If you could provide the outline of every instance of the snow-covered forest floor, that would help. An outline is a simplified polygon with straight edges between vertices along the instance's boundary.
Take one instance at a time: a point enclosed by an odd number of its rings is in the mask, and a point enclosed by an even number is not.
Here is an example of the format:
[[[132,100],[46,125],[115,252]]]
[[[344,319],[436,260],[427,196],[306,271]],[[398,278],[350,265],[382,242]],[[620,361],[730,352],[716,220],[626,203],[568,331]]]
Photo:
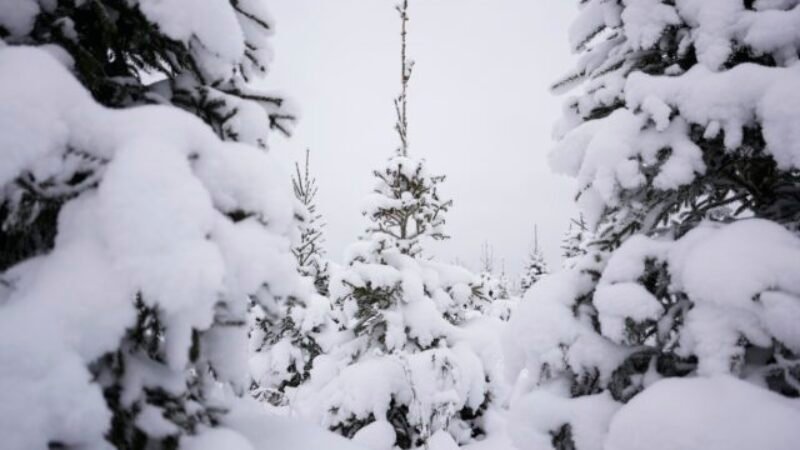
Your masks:
[[[555,141],[549,157],[551,169],[577,180],[575,200],[581,212],[564,232],[562,260],[548,267],[535,235],[521,278],[513,280],[496,264],[487,245],[478,272],[434,257],[430,245],[449,238],[446,219],[454,203],[442,193],[448,167],[430,167],[408,127],[414,63],[406,44],[413,22],[413,0],[397,4],[400,74],[395,102],[397,147],[385,149],[385,163],[375,169],[373,189],[364,193],[363,230],[341,260],[328,256],[311,152],[288,174],[269,144],[276,133],[290,136],[298,118],[281,94],[267,90],[273,28],[267,0],[0,0],[0,449],[259,450],[549,450],[790,450],[800,448],[800,36],[800,0],[588,0],[580,2],[573,27],[566,31],[577,66],[551,88],[566,99],[562,112],[554,111]]]

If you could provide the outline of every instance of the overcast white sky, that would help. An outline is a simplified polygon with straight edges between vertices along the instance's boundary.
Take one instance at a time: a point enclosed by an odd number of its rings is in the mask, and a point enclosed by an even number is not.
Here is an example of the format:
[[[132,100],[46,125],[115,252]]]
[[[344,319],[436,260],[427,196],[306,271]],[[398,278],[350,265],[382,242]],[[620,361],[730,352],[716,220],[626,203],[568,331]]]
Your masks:
[[[427,158],[431,172],[448,175],[442,192],[456,201],[446,224],[452,239],[436,245],[432,252],[445,261],[459,260],[476,269],[483,241],[489,240],[499,264],[504,259],[508,272],[515,274],[520,270],[536,224],[547,257],[551,264],[559,264],[560,240],[574,211],[572,180],[551,174],[545,157],[552,145],[551,128],[559,116],[563,99],[551,96],[546,87],[570,68],[572,58],[566,43],[566,31],[577,10],[575,0],[411,0],[409,32],[410,56],[417,62],[409,93],[410,153]],[[278,87],[297,102],[303,115],[292,140],[274,139],[272,145],[277,151],[302,157],[305,148],[311,148],[313,170],[320,184],[319,207],[327,222],[327,247],[330,257],[339,261],[346,246],[354,241],[366,225],[360,213],[362,202],[373,184],[372,170],[381,166],[397,147],[392,100],[399,90],[399,21],[392,0],[271,0],[270,5],[276,28],[274,43],[276,54],[269,85]]]

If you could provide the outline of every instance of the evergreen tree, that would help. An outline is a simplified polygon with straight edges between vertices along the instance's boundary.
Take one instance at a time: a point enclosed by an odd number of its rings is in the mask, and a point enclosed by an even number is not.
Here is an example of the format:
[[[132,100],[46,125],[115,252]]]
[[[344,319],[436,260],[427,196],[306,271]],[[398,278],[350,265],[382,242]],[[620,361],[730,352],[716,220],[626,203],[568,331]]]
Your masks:
[[[797,125],[797,107],[786,108],[787,98],[797,99],[796,58],[799,42],[780,33],[778,23],[791,23],[799,8],[786,2],[629,0],[625,1],[587,0],[571,31],[571,45],[581,55],[577,70],[556,86],[559,91],[581,85],[585,88],[567,102],[566,113],[558,128],[560,141],[550,158],[554,169],[577,178],[580,190],[578,201],[593,239],[572,267],[533,286],[538,301],[522,305],[512,321],[512,333],[519,339],[506,362],[527,364],[533,385],[568,386],[563,396],[540,388],[530,395],[555,397],[537,403],[555,405],[550,426],[535,427],[537,433],[558,449],[597,449],[599,438],[613,411],[660,379],[668,377],[731,375],[745,378],[787,396],[798,396],[799,345],[776,315],[799,314],[796,262],[799,258],[800,181],[796,145],[787,133]],[[583,408],[606,412],[581,420]],[[560,323],[557,331],[547,324]]]
[[[481,249],[480,262],[480,268],[482,273],[486,273],[493,274],[495,261],[494,260],[494,250],[487,240],[482,245]]]
[[[520,286],[523,294],[545,275],[550,272],[548,268],[538,244],[538,227],[536,227],[534,231],[534,244],[529,253],[525,265],[523,275],[520,282]]]
[[[490,302],[502,298],[501,294],[502,288],[500,279],[495,274],[495,265],[494,250],[487,240],[482,245],[481,249],[480,262],[481,271],[480,272],[480,278],[481,288],[486,297]]]
[[[295,174],[293,180],[294,195],[303,206],[305,211],[301,228],[300,242],[294,247],[293,252],[298,261],[299,271],[301,275],[312,278],[317,291],[320,295],[327,296],[329,280],[329,263],[325,258],[323,229],[325,225],[322,221],[322,216],[317,212],[316,197],[318,190],[315,178],[310,175],[309,153],[307,149],[302,172],[299,163],[295,163]]]
[[[510,296],[511,282],[506,272],[505,266],[505,262],[503,259],[501,262],[501,270],[500,274],[498,278],[498,298],[503,299],[508,299]]]
[[[279,187],[279,171],[264,153],[270,129],[289,132],[279,98],[253,90],[248,82],[265,74],[271,30],[262,7],[257,1],[237,0],[177,10],[178,3],[110,0],[41,2],[23,0],[0,10],[0,97],[4,109],[0,145],[9,159],[0,181],[0,283],[3,287],[2,313],[3,365],[19,371],[0,374],[0,383],[21,393],[25,405],[12,416],[2,415],[4,443],[9,448],[173,448],[213,446],[224,435],[241,444],[248,440],[223,424],[227,413],[239,405],[247,386],[247,314],[251,302],[270,306],[304,294],[286,245],[293,224],[293,212],[278,205],[292,193]],[[5,411],[14,411],[14,399],[4,398]]]
[[[336,375],[315,394],[323,422],[339,433],[351,438],[367,427],[386,426],[394,430],[397,446],[404,449],[424,445],[437,432],[445,431],[459,442],[467,442],[482,432],[480,418],[490,399],[487,375],[478,357],[467,349],[457,350],[458,334],[453,324],[462,321],[465,311],[480,291],[470,272],[425,258],[423,250],[426,242],[448,238],[444,232],[445,214],[453,202],[439,197],[438,186],[445,177],[429,175],[424,160],[409,156],[407,95],[413,64],[406,56],[408,0],[397,7],[401,22],[401,92],[395,101],[399,147],[383,169],[375,171],[376,186],[363,213],[369,222],[364,238],[349,250],[345,268],[331,278],[331,295],[345,316],[345,327],[350,339],[336,348],[332,354],[318,357],[314,363],[315,368],[335,364]],[[440,396],[435,393],[451,390],[469,395]],[[377,392],[390,392],[389,398]]]
[[[313,361],[325,348],[325,335],[338,328],[333,320],[331,304],[328,298],[329,268],[322,246],[324,241],[322,217],[316,210],[315,200],[318,189],[315,178],[310,175],[310,153],[307,149],[303,168],[296,162],[293,180],[294,195],[302,207],[299,241],[292,249],[300,275],[314,283],[307,296],[291,297],[266,309],[261,305],[255,305],[251,336],[251,343],[254,354],[251,360],[251,370],[256,375],[251,387],[251,393],[257,398],[275,405],[283,406],[289,403],[288,391],[297,387],[309,379]]]
[[[567,268],[573,268],[577,258],[587,254],[587,248],[591,241],[587,225],[581,213],[578,219],[571,219],[568,229],[562,242],[562,265]]]

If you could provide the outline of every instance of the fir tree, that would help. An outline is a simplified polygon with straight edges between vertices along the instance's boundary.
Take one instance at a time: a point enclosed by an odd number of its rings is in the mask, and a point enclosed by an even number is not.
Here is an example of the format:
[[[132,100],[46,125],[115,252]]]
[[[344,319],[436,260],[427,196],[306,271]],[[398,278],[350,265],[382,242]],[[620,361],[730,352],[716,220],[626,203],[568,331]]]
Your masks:
[[[582,214],[576,219],[571,219],[569,226],[561,245],[562,253],[562,266],[569,268],[574,267],[576,259],[587,254],[587,248],[591,241],[588,228]]]
[[[364,238],[350,249],[346,268],[331,278],[331,295],[345,316],[345,326],[352,339],[338,347],[334,354],[321,356],[315,363],[323,364],[329,357],[342,360],[343,367],[335,378],[321,391],[324,420],[332,429],[348,437],[377,422],[390,424],[396,435],[396,445],[404,449],[424,445],[436,431],[444,430],[460,442],[466,442],[482,432],[479,419],[490,399],[484,371],[464,366],[464,358],[451,349],[455,342],[453,323],[461,322],[469,305],[481,292],[470,272],[438,263],[424,256],[424,243],[448,238],[444,232],[445,214],[453,202],[439,197],[438,187],[445,177],[429,175],[424,160],[410,157],[407,110],[408,88],[413,66],[406,53],[408,0],[397,7],[401,22],[401,93],[395,100],[397,119],[395,128],[401,144],[383,169],[375,171],[376,185],[364,213],[369,222]],[[361,405],[373,394],[369,385],[352,386],[350,381],[366,378],[391,392],[383,414],[376,416],[375,410],[365,411]],[[465,380],[476,375],[482,382],[466,390],[478,389],[471,398],[433,396],[432,390],[463,389]],[[459,370],[470,371],[466,378],[456,376]],[[434,278],[424,274],[438,274]]]
[[[481,248],[480,263],[480,269],[482,273],[493,274],[495,261],[494,254],[494,250],[488,241],[484,241]]]
[[[45,273],[25,270],[30,261],[68,273],[92,267],[94,277],[68,283],[50,297],[64,305],[49,344],[70,360],[71,373],[49,359],[53,349],[36,347],[23,357],[28,361],[47,360],[57,378],[45,383],[62,387],[48,395],[49,423],[69,420],[73,433],[35,427],[36,437],[20,433],[18,439],[33,438],[37,444],[10,448],[175,448],[198,444],[218,427],[246,390],[247,303],[272,304],[298,295],[294,278],[281,275],[291,253],[280,249],[288,239],[291,212],[254,199],[285,194],[265,180],[276,172],[264,154],[270,128],[287,133],[290,115],[280,109],[282,99],[252,89],[248,82],[265,74],[271,28],[261,5],[250,0],[234,0],[215,9],[217,24],[192,19],[207,12],[204,3],[180,14],[147,2],[108,0],[86,2],[67,0],[43,3],[22,1],[13,6],[22,14],[0,17],[3,64],[18,63],[20,73],[31,72],[30,85],[12,87],[26,95],[26,103],[6,103],[13,98],[4,88],[3,103],[14,105],[1,134],[13,131],[20,144],[48,138],[52,146],[45,155],[30,152],[26,164],[12,167],[11,179],[3,178],[0,200],[0,277],[7,298],[24,295],[17,282],[59,286]],[[58,126],[37,128],[26,117],[26,106],[58,114]],[[81,308],[104,316],[96,323],[88,319],[70,331],[63,317],[80,314]],[[86,393],[77,413],[63,410],[56,395],[78,395]],[[245,241],[264,246],[259,253],[243,252]],[[50,324],[51,310],[42,309],[36,323]],[[73,292],[83,283],[97,290],[78,296]],[[59,129],[66,138],[49,139],[49,129]],[[103,302],[92,303],[92,294],[104,290]],[[83,234],[76,235],[71,220],[78,220]],[[49,92],[51,97],[42,102],[35,92]],[[99,305],[115,305],[105,315]],[[23,302],[36,306],[36,295]],[[48,170],[36,169],[48,160]]]
[[[482,245],[481,250],[480,261],[479,261],[481,270],[479,276],[480,276],[481,290],[489,301],[493,301],[501,298],[501,290],[502,292],[501,282],[495,274],[495,264],[494,249],[486,240]]]
[[[503,299],[507,299],[510,297],[511,287],[511,282],[506,272],[505,265],[505,260],[501,260],[501,269],[500,274],[498,278],[498,298]]]
[[[307,149],[304,164],[302,171],[299,163],[295,163],[295,172],[293,180],[293,185],[295,196],[305,209],[301,230],[300,242],[294,247],[293,251],[298,262],[299,271],[301,275],[312,278],[317,291],[320,295],[328,296],[329,264],[325,258],[323,229],[325,225],[322,221],[322,215],[317,212],[316,198],[318,191],[316,180],[310,173],[309,159],[310,153]]]
[[[251,333],[251,343],[254,353],[251,362],[257,375],[251,386],[251,392],[256,398],[282,407],[289,403],[288,391],[297,387],[309,379],[313,360],[323,352],[322,335],[337,328],[333,320],[331,305],[328,298],[329,268],[322,245],[324,240],[322,216],[316,211],[316,196],[318,192],[316,180],[310,173],[310,151],[306,150],[303,168],[296,162],[292,183],[294,194],[303,209],[299,226],[300,232],[299,242],[291,249],[297,263],[297,269],[300,275],[313,282],[314,292],[301,297],[290,297],[268,309],[259,304],[254,307],[254,315]]]
[[[520,287],[523,294],[545,275],[550,272],[548,268],[543,255],[539,247],[538,238],[538,227],[535,227],[534,234],[534,244],[530,250],[525,264],[523,276],[520,281]]]
[[[558,126],[559,143],[550,158],[554,169],[577,178],[580,190],[578,199],[593,241],[586,247],[584,235],[567,244],[569,253],[586,253],[568,264],[573,267],[534,286],[538,301],[512,319],[512,328],[521,336],[560,317],[575,317],[571,327],[564,322],[549,346],[536,339],[519,339],[528,349],[531,379],[538,385],[567,383],[570,399],[552,400],[568,410],[590,405],[613,411],[661,378],[726,374],[746,378],[786,396],[798,396],[799,347],[786,334],[785,325],[768,318],[779,310],[800,311],[787,261],[798,258],[797,226],[800,215],[800,165],[786,156],[796,147],[782,133],[797,126],[796,109],[785,109],[787,97],[796,98],[796,81],[790,73],[799,45],[776,31],[776,26],[798,10],[780,2],[685,2],[639,0],[623,1],[590,0],[581,3],[581,14],[571,31],[572,48],[581,55],[577,69],[554,87],[563,91],[581,85],[585,88],[567,101],[565,117]],[[558,449],[595,448],[581,433],[592,425],[574,413],[558,426],[537,429]],[[579,225],[574,236],[585,233]]]

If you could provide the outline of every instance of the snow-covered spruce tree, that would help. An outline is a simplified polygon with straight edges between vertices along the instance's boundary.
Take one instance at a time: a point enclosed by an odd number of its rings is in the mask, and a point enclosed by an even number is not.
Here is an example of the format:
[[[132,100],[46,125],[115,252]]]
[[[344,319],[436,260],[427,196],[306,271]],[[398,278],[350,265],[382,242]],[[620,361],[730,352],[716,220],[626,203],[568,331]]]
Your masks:
[[[324,337],[339,328],[333,321],[331,303],[328,298],[329,268],[322,246],[324,241],[322,217],[316,210],[315,198],[318,191],[315,178],[310,173],[309,151],[306,151],[304,166],[296,162],[293,183],[294,194],[301,207],[299,231],[299,239],[292,249],[299,274],[314,285],[310,294],[302,298],[291,297],[275,305],[275,309],[254,308],[251,338],[254,354],[250,361],[254,379],[251,390],[255,397],[276,405],[287,405],[290,400],[287,390],[298,386],[308,380],[313,359],[326,349]]]
[[[268,29],[263,8],[255,1],[212,2],[146,1],[40,2],[24,0],[0,5],[0,168],[0,246],[0,327],[3,398],[0,404],[0,431],[5,449],[68,448],[262,448],[270,443],[250,439],[256,432],[242,421],[247,402],[247,312],[251,302],[269,306],[281,299],[305,296],[288,241],[295,224],[289,182],[264,148],[270,120],[279,128],[282,115],[246,88],[246,80],[265,71]],[[164,80],[147,84],[145,73]]]
[[[549,270],[538,243],[538,227],[535,227],[534,234],[534,244],[531,248],[527,257],[524,268],[524,271],[520,281],[520,288],[523,294],[545,275],[549,273]]]
[[[562,266],[566,268],[573,268],[577,260],[588,253],[587,247],[592,241],[587,225],[582,214],[580,214],[578,219],[571,219],[568,229],[563,238],[561,247],[562,251]]]
[[[293,252],[297,260],[301,275],[312,278],[316,289],[319,295],[328,296],[329,272],[329,264],[325,257],[323,229],[325,225],[322,219],[322,215],[317,211],[316,198],[318,191],[316,180],[310,173],[310,151],[307,149],[302,170],[299,163],[295,163],[295,173],[293,179],[293,185],[295,196],[305,209],[300,229],[301,234],[299,243],[294,247]]]
[[[332,352],[315,358],[306,401],[302,402],[328,427],[348,437],[385,441],[386,447],[414,448],[425,445],[433,437],[463,443],[482,433],[481,417],[491,398],[489,380],[496,376],[462,338],[462,331],[452,324],[463,320],[465,305],[480,292],[474,276],[461,268],[438,263],[423,255],[424,243],[444,238],[444,214],[452,203],[439,197],[437,189],[444,177],[429,175],[424,160],[411,158],[408,151],[407,90],[412,64],[406,57],[406,26],[408,19],[408,0],[398,7],[402,25],[402,91],[395,103],[400,147],[384,168],[375,172],[376,186],[363,213],[370,222],[363,238],[349,250],[346,260],[347,266],[331,275],[331,296],[345,313],[345,339]]]
[[[783,32],[800,26],[800,6],[795,2],[716,0],[710,1],[592,0],[582,2],[581,14],[571,30],[571,44],[582,55],[575,73],[557,87],[584,86],[581,93],[567,102],[566,115],[559,125],[560,141],[550,158],[554,169],[578,178],[579,202],[594,240],[574,266],[536,284],[511,321],[508,361],[511,376],[525,369],[532,392],[517,403],[517,413],[534,415],[524,448],[600,449],[614,411],[664,377],[735,375],[789,397],[800,395],[800,346],[793,317],[800,317],[800,240],[797,235],[800,212],[800,148],[796,130],[800,121],[800,80],[796,63],[800,42]]]
[[[488,300],[493,301],[501,298],[501,281],[495,273],[495,263],[494,250],[487,240],[482,245],[479,263],[480,265],[480,272],[479,276],[482,290]]]
[[[501,263],[501,270],[499,275],[497,279],[498,281],[498,298],[504,299],[508,299],[510,297],[512,288],[512,283],[509,277],[506,272],[504,259]]]

